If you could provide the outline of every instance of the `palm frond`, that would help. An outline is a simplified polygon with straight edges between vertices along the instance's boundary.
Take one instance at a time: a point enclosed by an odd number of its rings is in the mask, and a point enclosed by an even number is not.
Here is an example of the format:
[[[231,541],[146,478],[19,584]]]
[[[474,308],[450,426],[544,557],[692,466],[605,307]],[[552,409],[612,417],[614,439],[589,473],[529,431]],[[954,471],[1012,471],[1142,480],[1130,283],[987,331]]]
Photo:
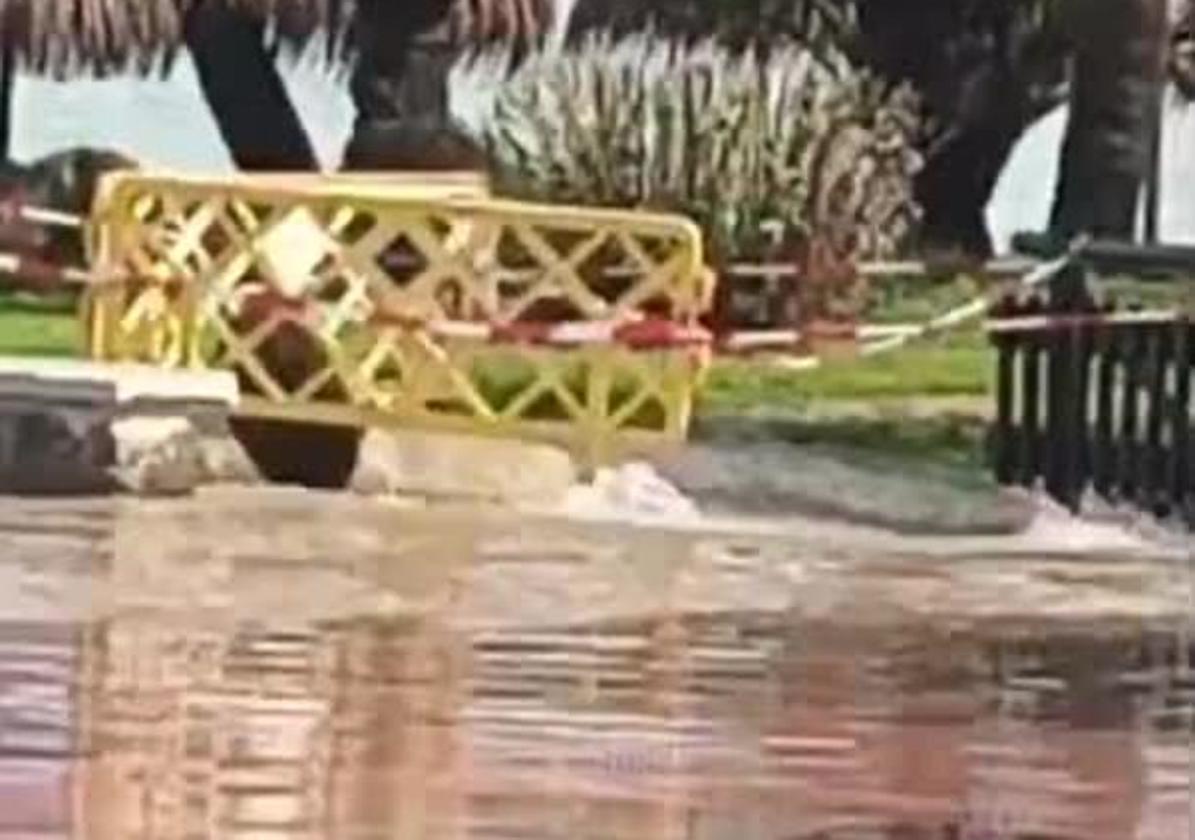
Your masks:
[[[728,49],[710,41],[685,46],[649,35],[622,40],[600,35],[561,54],[533,55],[499,94],[486,140],[498,170],[497,182],[505,191],[542,200],[686,212],[701,225],[716,259],[760,259],[778,238],[788,245],[827,235],[854,255],[888,256],[902,248],[919,215],[912,193],[912,178],[921,160],[912,146],[918,130],[917,105],[907,88],[892,89],[854,67],[840,51],[791,44],[762,55]]]

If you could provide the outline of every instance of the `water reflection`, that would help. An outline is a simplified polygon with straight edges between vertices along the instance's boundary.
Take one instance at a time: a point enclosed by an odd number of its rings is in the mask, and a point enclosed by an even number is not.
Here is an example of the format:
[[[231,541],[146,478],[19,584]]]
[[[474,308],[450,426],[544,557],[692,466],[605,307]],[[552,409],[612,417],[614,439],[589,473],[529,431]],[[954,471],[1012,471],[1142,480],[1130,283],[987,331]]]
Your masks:
[[[326,547],[318,515],[295,510],[286,521],[266,517],[277,553],[259,560],[250,538],[230,544],[221,517],[164,505],[155,512],[116,510],[76,534],[73,547],[47,539],[25,516],[2,561],[14,595],[0,625],[0,835],[7,837],[635,838],[1076,840],[1192,837],[1191,760],[1195,679],[1185,623],[1145,616],[1138,624],[991,625],[954,613],[936,620],[888,618],[870,581],[850,594],[861,613],[690,608],[685,593],[751,588],[755,564],[779,555],[720,555],[735,573],[698,587],[699,556],[715,542],[639,535],[657,551],[687,552],[651,581],[673,608],[579,620],[584,605],[624,593],[613,566],[636,548],[612,533],[526,535],[509,522],[454,529],[446,552],[428,534],[449,532],[390,511],[344,534],[354,558],[297,556],[300,543],[318,555]],[[812,581],[791,591],[795,603],[825,596]],[[289,544],[284,537],[303,518],[311,531]],[[45,565],[76,550],[94,561]]]

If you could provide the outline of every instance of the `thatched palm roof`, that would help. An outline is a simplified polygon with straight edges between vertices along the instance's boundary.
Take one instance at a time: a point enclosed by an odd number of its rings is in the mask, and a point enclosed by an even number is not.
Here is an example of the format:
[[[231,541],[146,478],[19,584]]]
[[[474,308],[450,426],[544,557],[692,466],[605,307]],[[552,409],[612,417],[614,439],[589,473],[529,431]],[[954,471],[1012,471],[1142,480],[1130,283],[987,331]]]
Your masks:
[[[732,47],[771,42],[790,36],[805,41],[822,33],[842,38],[851,27],[855,4],[846,0],[577,0],[569,22],[569,29],[574,38],[596,30],[607,31],[616,37],[648,29],[667,38],[702,39],[715,35]]]
[[[1015,26],[1029,25],[1040,30],[1039,44],[1034,47],[1036,61],[1062,65],[1065,44],[1058,40],[1057,25],[1061,4],[1054,0],[867,0],[577,0],[569,22],[569,35],[575,41],[594,31],[610,32],[617,36],[649,29],[666,36],[687,39],[703,39],[714,35],[729,45],[766,44],[789,36],[807,42],[822,35],[849,41],[859,12],[887,19],[881,37],[899,38],[901,29],[921,32],[928,47],[925,53],[927,59],[946,49],[950,38],[982,43],[1004,36],[1010,20],[1016,18]],[[1189,97],[1195,95],[1195,32],[1195,0],[1172,0],[1172,48],[1180,55],[1171,57],[1170,70]],[[1189,68],[1175,67],[1185,51]]]
[[[59,76],[129,72],[147,74],[167,65],[181,45],[184,20],[189,10],[202,3],[222,3],[241,8],[265,21],[279,46],[300,47],[317,37],[325,40],[328,59],[341,60],[351,54],[358,7],[395,5],[382,16],[400,23],[442,17],[456,44],[470,48],[498,41],[533,41],[551,27],[553,0],[0,0],[0,42],[22,65],[38,73]]]

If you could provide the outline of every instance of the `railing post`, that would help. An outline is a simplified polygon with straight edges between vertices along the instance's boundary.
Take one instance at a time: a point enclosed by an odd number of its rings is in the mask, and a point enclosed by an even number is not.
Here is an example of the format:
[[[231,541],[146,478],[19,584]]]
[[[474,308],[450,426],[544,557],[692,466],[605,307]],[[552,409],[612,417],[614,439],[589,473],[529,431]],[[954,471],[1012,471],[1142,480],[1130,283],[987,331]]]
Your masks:
[[[1170,331],[1164,323],[1142,325],[1142,331],[1147,338],[1149,346],[1148,361],[1148,408],[1146,430],[1146,450],[1143,460],[1142,481],[1144,493],[1142,500],[1151,512],[1162,513],[1166,508],[1165,462],[1162,441],[1167,399],[1166,376],[1171,352]]]
[[[1041,341],[1039,333],[1031,330],[1024,335],[1022,353],[1021,399],[1022,419],[1020,425],[1021,451],[1020,464],[1020,483],[1028,488],[1034,486],[1041,473],[1041,424],[1040,420],[1041,376],[1040,366],[1041,356]],[[1044,308],[1040,299],[1035,297],[1029,300],[1023,310],[1025,316],[1041,315]]]
[[[1022,316],[1045,315],[1026,324],[1024,331],[993,336],[998,352],[995,474],[1000,482],[1032,485],[1041,478],[1051,496],[1075,510],[1089,485],[1099,496],[1132,504],[1156,515],[1181,515],[1195,528],[1195,505],[1192,498],[1192,368],[1195,363],[1195,327],[1184,312],[1143,312],[1140,305],[1119,312],[1112,302],[1097,304],[1088,289],[1088,278],[1097,275],[1132,275],[1144,282],[1189,282],[1195,279],[1195,247],[1167,245],[1136,245],[1119,241],[1090,240],[1075,243],[1070,250],[1070,264],[1051,279],[1048,306],[1033,300],[1019,312]],[[1016,458],[1008,450],[1017,416],[1021,423]],[[1012,410],[1017,388],[1022,390],[1019,408]],[[1017,347],[1023,345],[1022,360],[1013,361]],[[1041,371],[1041,353],[1046,353],[1046,372]]]
[[[1124,367],[1121,406],[1121,427],[1119,431],[1118,486],[1119,498],[1129,501],[1136,501],[1139,488],[1138,476],[1139,470],[1139,422],[1140,404],[1139,395],[1143,377],[1142,357],[1146,350],[1144,335],[1139,327],[1130,327],[1125,330],[1124,351]],[[1134,307],[1129,311],[1139,311],[1139,307]]]
[[[1096,313],[1089,296],[1085,296],[1076,314],[1084,319],[1069,333],[1069,375],[1073,388],[1073,398],[1070,403],[1069,423],[1070,437],[1067,442],[1067,469],[1064,477],[1066,496],[1073,508],[1078,509],[1091,478],[1089,402],[1090,374],[1092,355],[1092,327],[1088,319]]]
[[[1190,429],[1191,413],[1189,404],[1191,395],[1190,381],[1192,361],[1191,325],[1184,313],[1174,326],[1172,355],[1175,372],[1175,388],[1171,408],[1171,451],[1169,461],[1171,466],[1170,495],[1172,510],[1183,512],[1187,511],[1187,497],[1190,484]]]
[[[994,468],[998,482],[1004,486],[1016,481],[1019,449],[1016,433],[1017,427],[1014,414],[1015,407],[1016,367],[1019,334],[1008,332],[998,332],[992,337],[997,353],[997,406],[993,445]],[[1009,295],[998,304],[993,313],[997,317],[1014,317],[1017,311],[1016,299]]]
[[[1044,465],[1046,489],[1052,497],[1075,510],[1080,502],[1080,490],[1076,487],[1078,418],[1082,395],[1078,391],[1077,371],[1079,347],[1079,328],[1072,325],[1050,328],[1047,341],[1048,367],[1046,386],[1047,415]],[[1072,264],[1057,273],[1050,282],[1048,312],[1055,316],[1081,315],[1087,298],[1085,270],[1081,265]]]
[[[1117,450],[1115,445],[1114,424],[1116,374],[1119,361],[1119,340],[1120,332],[1116,324],[1104,320],[1097,328],[1094,342],[1099,358],[1097,372],[1095,438],[1092,456],[1092,480],[1095,491],[1102,496],[1109,496],[1113,492],[1117,467]],[[1104,317],[1114,315],[1115,305],[1107,304],[1102,308]]]

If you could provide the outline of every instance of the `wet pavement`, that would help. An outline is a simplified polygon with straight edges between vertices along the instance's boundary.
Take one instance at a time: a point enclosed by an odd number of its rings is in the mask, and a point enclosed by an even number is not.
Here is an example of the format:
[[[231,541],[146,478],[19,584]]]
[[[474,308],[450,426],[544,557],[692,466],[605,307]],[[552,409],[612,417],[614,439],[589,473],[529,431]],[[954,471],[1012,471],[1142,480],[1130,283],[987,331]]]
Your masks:
[[[1085,540],[1042,530],[1018,537],[910,537],[824,521],[634,525],[264,490],[210,490],[186,500],[0,500],[0,757],[0,837],[619,838],[1085,840],[1089,838],[1169,840],[1194,835],[1192,739],[1195,728],[1195,583],[1188,552],[1094,532]]]

